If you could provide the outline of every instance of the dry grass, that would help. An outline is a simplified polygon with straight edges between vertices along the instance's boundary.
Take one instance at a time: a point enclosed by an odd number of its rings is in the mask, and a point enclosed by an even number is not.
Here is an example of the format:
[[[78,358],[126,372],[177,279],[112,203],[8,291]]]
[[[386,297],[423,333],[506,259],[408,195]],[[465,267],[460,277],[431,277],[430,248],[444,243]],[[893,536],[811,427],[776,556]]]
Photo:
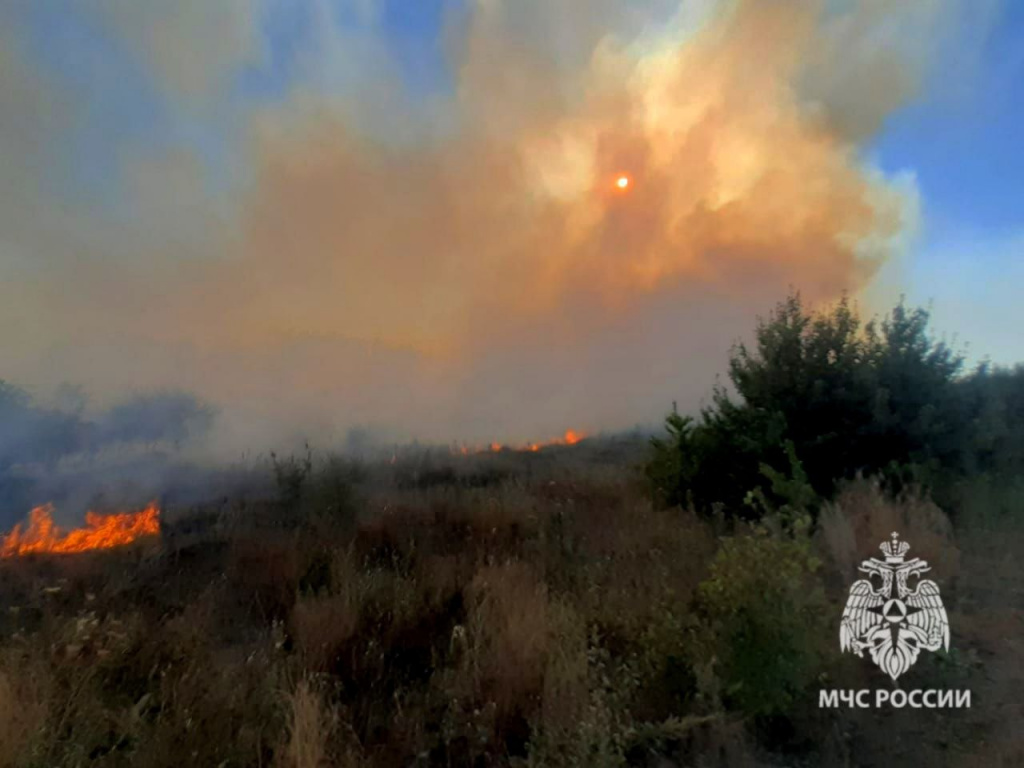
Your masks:
[[[839,609],[857,565],[896,529],[932,566],[948,600],[957,656],[917,665],[926,684],[973,687],[978,705],[960,721],[883,729],[855,715],[823,718],[811,689],[783,721],[755,722],[724,709],[730,695],[715,669],[723,650],[699,641],[710,616],[695,597],[719,548],[721,532],[687,511],[654,509],[627,462],[606,469],[567,452],[551,457],[495,455],[446,471],[444,463],[373,467],[355,494],[328,477],[312,492],[290,487],[288,500],[254,503],[205,531],[198,522],[217,515],[180,516],[189,533],[167,530],[158,556],[118,550],[94,557],[0,562],[0,605],[18,608],[0,616],[0,765],[16,768],[91,766],[361,766],[587,766],[782,765],[883,763],[891,743],[918,745],[935,765],[968,766],[966,755],[983,756],[986,765],[1017,765],[1020,746],[1015,730],[998,723],[1019,710],[1021,613],[1019,560],[1024,540],[1009,533],[979,537],[956,536],[941,510],[918,496],[890,501],[869,481],[848,486],[822,515],[815,545],[829,566],[828,600]],[[873,670],[835,653],[829,673],[858,686]],[[804,752],[764,755],[766,732],[787,749],[799,741]],[[358,516],[344,506],[359,497]]]
[[[474,689],[482,695],[486,703],[493,703],[500,718],[537,701],[543,684],[549,638],[548,615],[549,601],[546,587],[529,565],[517,561],[502,565],[482,568],[468,585],[467,598],[470,606],[466,629],[467,649],[462,662],[472,681]]]
[[[826,506],[820,517],[819,534],[823,547],[841,577],[848,580],[856,574],[857,564],[869,557],[878,557],[880,543],[889,541],[892,532],[899,532],[901,540],[912,545],[908,556],[925,558],[936,573],[941,573],[946,583],[952,583],[958,577],[960,553],[949,517],[931,500],[916,493],[910,493],[896,500],[886,497],[876,480],[856,480],[842,488],[834,501]]]
[[[287,741],[280,754],[280,768],[321,768],[327,763],[328,747],[335,724],[335,716],[325,704],[321,695],[316,691],[307,678],[299,682],[294,691],[287,695],[288,716],[287,733]]]
[[[302,655],[306,665],[312,670],[327,671],[336,660],[339,652],[352,637],[357,627],[358,615],[348,595],[327,595],[313,597],[299,598],[289,618],[289,630],[298,650]]]
[[[4,768],[30,762],[36,747],[42,746],[48,721],[52,687],[47,669],[24,658],[17,658],[7,653],[0,665],[0,765]]]

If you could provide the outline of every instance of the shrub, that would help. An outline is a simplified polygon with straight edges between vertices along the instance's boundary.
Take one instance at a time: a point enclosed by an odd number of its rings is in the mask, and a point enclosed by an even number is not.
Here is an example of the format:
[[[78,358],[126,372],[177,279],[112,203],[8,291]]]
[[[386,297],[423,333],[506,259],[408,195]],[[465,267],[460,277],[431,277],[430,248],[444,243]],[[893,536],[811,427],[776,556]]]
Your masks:
[[[765,527],[758,527],[752,535],[725,539],[712,565],[709,577],[699,587],[698,605],[707,623],[703,630],[703,654],[714,661],[713,668],[722,686],[722,697],[725,705],[751,715],[776,715],[788,712],[819,673],[823,657],[823,640],[833,637],[826,624],[828,611],[822,586],[817,576],[820,561],[813,555],[806,532],[810,521],[805,517],[797,521],[793,535],[772,533]]]
[[[898,304],[886,317],[863,324],[845,298],[832,308],[815,313],[806,309],[797,293],[780,303],[771,315],[756,326],[754,345],[736,344],[730,358],[729,377],[733,392],[719,385],[698,422],[673,412],[666,419],[667,439],[655,439],[647,473],[658,495],[668,504],[691,504],[705,513],[721,502],[734,516],[756,517],[761,508],[743,504],[746,493],[760,484],[765,467],[785,466],[793,451],[801,458],[805,481],[821,498],[831,496],[839,480],[892,468],[917,467],[917,480],[938,476],[936,470],[962,470],[969,462],[964,449],[984,407],[977,393],[985,383],[962,377],[963,357],[928,333],[928,312]],[[1024,397],[1010,398],[1013,387],[1001,378],[998,386],[1015,414]],[[784,501],[775,493],[771,505]]]
[[[692,487],[700,467],[700,454],[694,440],[694,421],[691,417],[681,416],[673,405],[673,411],[665,420],[665,428],[668,435],[666,439],[652,438],[653,457],[645,470],[656,494],[669,506],[686,506],[692,503]]]

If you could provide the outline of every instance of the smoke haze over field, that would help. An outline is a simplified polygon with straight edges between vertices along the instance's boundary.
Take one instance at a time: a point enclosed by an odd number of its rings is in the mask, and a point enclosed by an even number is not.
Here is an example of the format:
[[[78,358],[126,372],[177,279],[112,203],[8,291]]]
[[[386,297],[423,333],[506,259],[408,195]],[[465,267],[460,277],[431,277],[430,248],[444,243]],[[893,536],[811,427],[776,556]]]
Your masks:
[[[218,407],[215,446],[222,451],[259,450],[296,438],[335,440],[353,425],[379,428],[395,438],[541,440],[567,428],[620,428],[659,417],[673,399],[694,407],[723,368],[729,345],[792,286],[814,302],[866,291],[881,270],[897,264],[918,216],[913,176],[887,177],[861,151],[887,116],[916,94],[947,28],[961,17],[959,6],[938,2],[729,2],[481,0],[449,9],[438,29],[414,37],[438,71],[411,69],[387,23],[387,3],[305,3],[302,45],[271,44],[284,6],[273,2],[141,4],[111,0],[73,10],[96,40],[69,81],[59,54],[40,61],[27,32],[0,13],[0,343],[5,352],[1,377],[39,393],[73,381],[102,406],[142,391],[185,390]],[[76,155],[80,132],[99,124],[89,94],[105,90],[110,147]],[[147,92],[149,108],[120,103],[118,88]]]

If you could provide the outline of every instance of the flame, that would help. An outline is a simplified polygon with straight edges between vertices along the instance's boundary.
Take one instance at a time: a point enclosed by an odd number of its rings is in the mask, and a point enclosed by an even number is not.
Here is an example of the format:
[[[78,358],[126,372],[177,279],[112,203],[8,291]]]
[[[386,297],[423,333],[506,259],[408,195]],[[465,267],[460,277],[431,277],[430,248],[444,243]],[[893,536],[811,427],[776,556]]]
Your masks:
[[[571,429],[567,429],[562,437],[546,441],[541,443],[531,444],[530,449],[535,451],[550,446],[570,446],[578,444],[580,441],[587,437],[587,433]]]
[[[571,429],[567,429],[562,437],[552,439],[545,441],[514,444],[506,444],[496,441],[492,442],[485,446],[470,447],[465,445],[460,445],[452,448],[450,453],[465,455],[486,452],[496,453],[505,450],[528,452],[538,452],[547,447],[556,446],[570,446],[575,445],[588,436],[586,432]]]
[[[30,513],[27,527],[23,529],[21,524],[17,524],[7,536],[0,539],[0,557],[9,557],[34,553],[74,553],[98,549],[106,549],[129,544],[143,537],[157,535],[160,529],[158,507],[154,501],[141,511],[103,515],[92,512],[86,512],[86,526],[65,532],[53,523],[54,508],[51,503],[33,508]]]

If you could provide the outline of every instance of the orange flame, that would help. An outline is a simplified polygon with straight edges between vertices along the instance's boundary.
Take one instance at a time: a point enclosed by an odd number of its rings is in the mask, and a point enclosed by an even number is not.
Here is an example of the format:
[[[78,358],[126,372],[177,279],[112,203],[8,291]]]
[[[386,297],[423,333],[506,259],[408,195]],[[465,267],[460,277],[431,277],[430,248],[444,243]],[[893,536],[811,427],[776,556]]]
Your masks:
[[[584,433],[579,433],[569,428],[565,433],[563,441],[566,445],[575,445],[586,436]]]
[[[7,536],[0,539],[0,557],[9,557],[34,553],[75,553],[97,549],[106,549],[129,544],[140,538],[160,534],[159,509],[154,501],[141,511],[102,515],[92,512],[86,512],[86,526],[65,532],[53,523],[53,504],[36,507],[30,512],[27,528],[23,529],[21,524],[17,524]]]
[[[529,446],[530,451],[536,451],[548,446],[571,446],[577,444],[587,436],[585,432],[567,429],[562,437],[539,443],[534,443]]]
[[[464,445],[453,448],[450,452],[465,455],[474,453],[489,452],[496,453],[505,450],[529,452],[538,452],[547,447],[556,446],[570,446],[575,445],[588,436],[586,432],[568,429],[562,437],[540,442],[530,442],[518,444],[505,444],[495,441],[486,446],[468,447]]]

